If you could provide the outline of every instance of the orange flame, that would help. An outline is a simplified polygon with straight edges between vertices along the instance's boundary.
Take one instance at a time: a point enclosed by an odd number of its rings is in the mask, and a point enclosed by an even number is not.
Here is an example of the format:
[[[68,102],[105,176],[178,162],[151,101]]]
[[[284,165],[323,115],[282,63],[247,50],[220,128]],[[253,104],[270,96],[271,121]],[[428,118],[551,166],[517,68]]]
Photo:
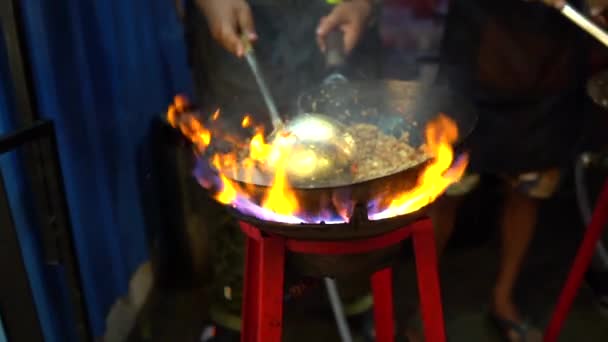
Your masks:
[[[270,154],[272,150],[272,146],[265,142],[264,133],[263,129],[258,131],[251,140],[250,143],[249,155],[253,160],[260,161],[266,160]]]
[[[239,171],[244,172],[248,184],[256,170],[261,169],[272,172],[273,178],[272,184],[263,195],[258,206],[282,217],[297,218],[301,207],[295,194],[289,183],[286,168],[293,158],[291,147],[295,137],[289,134],[278,134],[271,143],[266,141],[263,128],[257,127],[248,143],[244,144],[233,137],[223,136],[216,132],[214,139],[227,141],[235,147],[231,153],[215,154],[210,159],[211,164],[219,174],[219,189],[213,197],[219,202],[228,205],[236,205],[238,198],[250,200],[255,197],[250,191],[253,187],[233,181],[234,177],[229,176],[230,171],[234,176]],[[449,185],[459,180],[464,173],[468,162],[467,155],[453,166],[454,154],[452,147],[458,136],[457,125],[449,118],[442,114],[427,124],[425,132],[427,153],[432,159],[420,175],[415,187],[407,191],[382,199],[382,203],[389,203],[388,207],[381,212],[372,215],[371,219],[382,219],[414,212],[431,203],[446,190]],[[212,132],[199,121],[198,117],[191,113],[187,112],[188,102],[184,97],[176,96],[174,102],[167,111],[167,121],[193,142],[198,153],[202,155],[212,140]],[[341,216],[346,218],[349,199],[333,198],[333,204]],[[241,127],[255,127],[250,115],[245,115],[241,123]],[[243,147],[249,145],[248,155],[239,154]],[[217,110],[211,117],[212,121],[218,119],[221,111]]]
[[[221,191],[220,191],[214,196],[217,201],[223,204],[228,205],[232,203],[236,200],[238,194],[237,187],[233,186],[231,181],[227,179],[224,175],[220,174],[220,179],[223,187]]]
[[[266,208],[277,214],[284,215],[295,215],[298,211],[298,201],[294,193],[288,184],[286,172],[287,164],[289,161],[289,145],[278,143],[274,149],[268,157],[272,158],[272,152],[275,153],[277,160],[275,161],[270,160],[275,169],[274,180],[269,190],[262,203],[262,207]]]
[[[464,173],[468,162],[468,156],[464,155],[459,163],[450,168],[454,159],[454,153],[452,146],[458,138],[458,128],[454,121],[441,113],[437,118],[431,121],[427,124],[425,132],[426,144],[425,148],[427,153],[433,158],[419,177],[416,186],[412,189],[397,195],[390,202],[389,208],[375,216],[376,219],[386,218],[410,213],[414,212],[431,203],[446,190],[448,186],[460,180]]]
[[[219,109],[215,111],[211,117],[212,122],[213,121],[215,121],[219,118],[220,114],[220,111]]]
[[[167,114],[167,121],[174,127],[180,129],[181,133],[192,141],[200,153],[203,152],[211,142],[211,132],[201,124],[193,114],[186,114],[184,113],[188,104],[187,100],[183,97],[179,95],[175,97],[174,104],[170,105]]]
[[[250,126],[251,124],[251,119],[249,115],[245,115],[241,123],[241,126],[244,128],[246,128]]]

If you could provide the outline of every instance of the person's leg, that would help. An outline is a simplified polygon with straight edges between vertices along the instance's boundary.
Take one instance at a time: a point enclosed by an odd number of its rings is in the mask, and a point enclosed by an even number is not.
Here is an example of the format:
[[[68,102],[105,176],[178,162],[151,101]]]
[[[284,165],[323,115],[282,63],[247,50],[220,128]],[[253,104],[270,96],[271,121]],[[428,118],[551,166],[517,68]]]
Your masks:
[[[516,322],[520,322],[521,318],[513,301],[513,291],[521,265],[535,230],[538,201],[523,194],[514,189],[509,189],[506,197],[502,216],[501,229],[501,247],[500,262],[497,279],[493,292],[492,309],[495,315],[503,319]]]
[[[520,175],[514,179],[510,179],[511,186],[508,188],[503,210],[501,225],[501,248],[499,270],[493,292],[491,306],[492,314],[497,320],[507,337],[512,341],[519,341],[525,335],[527,340],[535,341],[540,340],[541,336],[540,332],[526,326],[514,301],[514,288],[520,272],[521,266],[535,231],[538,207],[541,199],[549,198],[555,191],[560,178],[559,171],[555,170]]]

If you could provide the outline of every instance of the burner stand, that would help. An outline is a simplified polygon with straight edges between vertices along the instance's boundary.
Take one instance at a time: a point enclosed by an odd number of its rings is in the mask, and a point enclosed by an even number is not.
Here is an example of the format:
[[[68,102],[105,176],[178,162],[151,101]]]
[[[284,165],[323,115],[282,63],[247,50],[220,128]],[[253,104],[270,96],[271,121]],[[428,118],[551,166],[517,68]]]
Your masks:
[[[240,227],[247,237],[246,246],[241,338],[242,342],[280,342],[282,337],[285,258],[287,252],[318,255],[343,255],[367,253],[397,245],[411,237],[413,241],[422,318],[426,340],[432,342],[445,342],[444,324],[437,267],[437,258],[432,221],[427,217],[413,221],[398,229],[376,236],[353,240],[330,241],[299,240],[264,232],[264,227],[260,227],[244,220],[240,220]],[[392,270],[389,266],[376,271],[371,277],[371,281],[374,300],[374,315],[376,340],[382,342],[395,341],[395,326],[393,305]]]

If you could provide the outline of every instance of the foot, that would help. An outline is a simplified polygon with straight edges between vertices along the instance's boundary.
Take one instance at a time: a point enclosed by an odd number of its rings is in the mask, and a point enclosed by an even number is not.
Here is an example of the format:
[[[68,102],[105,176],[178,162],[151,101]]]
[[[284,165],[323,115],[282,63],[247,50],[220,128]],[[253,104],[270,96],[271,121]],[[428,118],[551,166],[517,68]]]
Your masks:
[[[518,310],[516,306],[511,299],[507,296],[495,295],[491,307],[491,314],[501,319],[516,322],[522,322],[522,320]]]
[[[504,299],[498,296],[496,296],[490,314],[492,320],[497,326],[506,341],[513,342],[538,342],[542,341],[542,335],[541,331],[531,326],[522,319],[516,306],[511,299]]]

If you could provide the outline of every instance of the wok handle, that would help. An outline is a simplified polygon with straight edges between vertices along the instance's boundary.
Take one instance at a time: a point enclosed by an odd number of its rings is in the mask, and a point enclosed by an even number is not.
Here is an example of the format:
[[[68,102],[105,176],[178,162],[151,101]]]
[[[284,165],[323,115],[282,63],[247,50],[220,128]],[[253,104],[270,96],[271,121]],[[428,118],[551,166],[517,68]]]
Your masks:
[[[326,38],[326,52],[325,54],[327,67],[332,68],[337,68],[342,66],[345,62],[346,57],[344,49],[343,38],[343,32],[339,30],[333,30],[327,34]]]
[[[608,46],[608,34],[598,26],[594,23],[578,12],[578,11],[568,4],[566,4],[561,8],[559,9],[562,14],[591,35],[597,39],[606,46]]]

